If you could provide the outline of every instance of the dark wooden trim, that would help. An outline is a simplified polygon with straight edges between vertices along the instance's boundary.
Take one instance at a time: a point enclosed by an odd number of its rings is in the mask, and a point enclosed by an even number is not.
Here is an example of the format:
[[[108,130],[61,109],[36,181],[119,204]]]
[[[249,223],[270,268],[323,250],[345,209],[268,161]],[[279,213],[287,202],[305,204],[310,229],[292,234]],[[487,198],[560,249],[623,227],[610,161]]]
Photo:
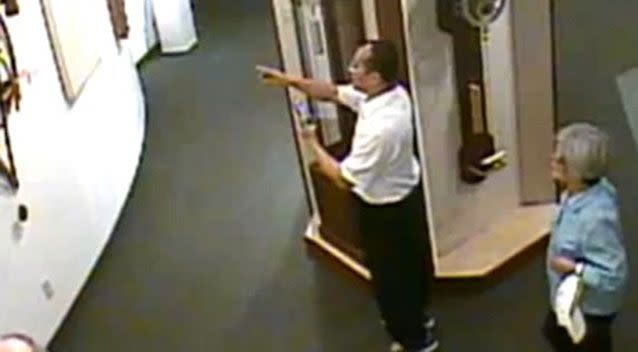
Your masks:
[[[549,8],[550,12],[550,27],[551,43],[552,71],[552,78],[553,100],[553,112],[554,114],[553,119],[554,127],[554,131],[557,132],[558,128],[558,98],[557,65],[557,48],[556,39],[555,8],[556,4],[555,0],[549,0],[550,4]]]
[[[327,44],[327,48],[331,69],[331,74],[337,80],[341,79],[346,75],[341,64],[341,51],[338,42],[339,35],[337,30],[338,26],[336,22],[335,4],[335,0],[322,0],[321,5],[324,15],[326,34],[325,39]]]
[[[379,39],[385,39],[394,40],[399,54],[399,77],[400,81],[409,92],[411,92],[411,86],[407,55],[408,55],[403,20],[404,16],[401,3],[401,0],[375,0],[374,4],[376,9],[376,18],[378,26]],[[392,17],[390,21],[384,21],[382,16],[391,16],[394,14],[397,16]],[[386,24],[391,24],[390,28]]]
[[[558,52],[556,36],[556,7],[557,2],[554,0],[549,0],[550,22],[551,50],[552,74],[553,118],[553,127],[554,133],[557,133],[559,128],[559,110],[558,105],[559,101],[558,96],[558,72],[557,68],[558,56],[557,52]],[[555,199],[557,202],[560,198],[560,188],[555,183]]]

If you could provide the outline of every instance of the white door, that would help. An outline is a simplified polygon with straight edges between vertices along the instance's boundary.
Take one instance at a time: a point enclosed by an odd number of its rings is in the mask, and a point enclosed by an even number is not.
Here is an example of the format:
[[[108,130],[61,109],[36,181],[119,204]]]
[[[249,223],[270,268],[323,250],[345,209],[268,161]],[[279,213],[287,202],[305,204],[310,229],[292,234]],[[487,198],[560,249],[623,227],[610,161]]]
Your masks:
[[[299,76],[304,74],[302,65],[301,50],[299,45],[297,25],[295,11],[292,0],[272,0],[273,15],[275,22],[276,36],[279,46],[282,65],[281,69],[288,73]],[[320,219],[316,197],[316,193],[312,181],[309,165],[312,160],[310,151],[304,147],[304,142],[297,137],[301,129],[302,116],[291,106],[307,103],[307,97],[298,90],[288,87],[287,92],[288,100],[293,118],[294,129],[301,156],[305,187],[310,205],[310,211],[313,217],[313,225],[318,225]]]
[[[196,45],[198,41],[191,4],[191,0],[153,0],[152,6],[158,33],[161,49],[163,53],[181,53],[189,51]]]
[[[295,7],[296,24],[300,31],[299,36],[299,43],[303,61],[302,65],[305,69],[305,75],[315,79],[332,82],[333,78],[331,69],[328,45],[326,37],[325,18],[320,0],[301,0],[296,2]],[[330,146],[341,141],[342,137],[340,133],[338,115],[336,106],[332,103],[318,102],[314,101],[310,103],[316,116],[321,119],[322,133],[323,141],[326,146]]]

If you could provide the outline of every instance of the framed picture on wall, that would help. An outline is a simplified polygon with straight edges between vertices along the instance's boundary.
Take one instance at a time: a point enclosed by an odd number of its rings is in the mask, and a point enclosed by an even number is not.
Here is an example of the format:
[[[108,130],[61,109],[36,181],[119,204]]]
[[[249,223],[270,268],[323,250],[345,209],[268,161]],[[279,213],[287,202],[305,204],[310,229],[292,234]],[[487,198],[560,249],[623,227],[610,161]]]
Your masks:
[[[102,22],[100,10],[106,9],[105,3],[94,0],[40,0],[49,36],[51,46],[56,62],[59,77],[65,97],[69,104],[73,104],[81,93],[86,83],[101,61],[100,41],[95,39],[96,33],[100,33],[100,26]]]

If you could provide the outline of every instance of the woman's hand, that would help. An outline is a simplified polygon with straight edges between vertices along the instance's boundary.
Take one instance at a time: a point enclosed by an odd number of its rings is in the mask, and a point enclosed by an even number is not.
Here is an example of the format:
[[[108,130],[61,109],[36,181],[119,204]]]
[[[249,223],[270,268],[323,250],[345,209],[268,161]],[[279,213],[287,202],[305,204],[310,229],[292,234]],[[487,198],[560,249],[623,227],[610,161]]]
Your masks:
[[[575,261],[567,257],[561,256],[557,256],[552,258],[550,262],[551,268],[555,271],[561,274],[569,274],[575,271],[576,265]]]

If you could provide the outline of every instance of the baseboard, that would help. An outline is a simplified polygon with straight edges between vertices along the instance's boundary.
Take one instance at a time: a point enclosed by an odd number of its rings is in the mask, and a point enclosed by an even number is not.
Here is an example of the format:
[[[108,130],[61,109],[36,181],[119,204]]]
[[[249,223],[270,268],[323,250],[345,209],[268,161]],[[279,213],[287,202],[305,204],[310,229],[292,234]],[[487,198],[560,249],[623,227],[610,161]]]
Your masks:
[[[163,48],[162,50],[162,54],[164,55],[177,56],[190,53],[194,50],[199,46],[199,42],[198,38],[193,38],[193,39],[184,45],[183,46],[179,46],[173,47],[169,49],[167,48]]]
[[[158,57],[161,53],[159,42],[156,42],[155,44],[151,46],[147,52],[137,61],[137,68],[141,68],[154,58]]]

